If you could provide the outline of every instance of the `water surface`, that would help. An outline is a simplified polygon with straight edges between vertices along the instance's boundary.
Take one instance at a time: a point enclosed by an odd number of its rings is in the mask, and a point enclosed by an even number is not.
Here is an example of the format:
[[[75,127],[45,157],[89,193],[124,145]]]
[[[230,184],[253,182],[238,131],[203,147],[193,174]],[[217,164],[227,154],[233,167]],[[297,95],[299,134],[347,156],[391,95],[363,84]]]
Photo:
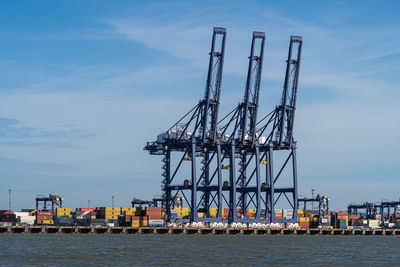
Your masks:
[[[201,266],[210,265],[215,266],[240,265],[308,266],[334,265],[347,266],[351,265],[376,266],[400,266],[400,236],[244,236],[214,235],[114,235],[44,234],[0,234],[1,250],[0,264],[5,266],[16,265],[121,265],[160,266],[169,265],[182,266]]]

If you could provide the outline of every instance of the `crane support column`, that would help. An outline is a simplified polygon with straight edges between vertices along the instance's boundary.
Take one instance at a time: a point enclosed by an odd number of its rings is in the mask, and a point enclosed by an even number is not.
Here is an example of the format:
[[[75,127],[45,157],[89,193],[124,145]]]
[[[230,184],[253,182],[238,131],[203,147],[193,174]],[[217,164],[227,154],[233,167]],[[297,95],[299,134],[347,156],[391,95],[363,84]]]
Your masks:
[[[196,167],[196,144],[195,139],[193,139],[191,147],[191,154],[192,162],[191,166],[192,170],[191,189],[191,217],[191,221],[197,221],[198,216],[197,207],[197,186]]]
[[[229,221],[233,222],[237,221],[237,217],[236,198],[236,180],[235,151],[235,142],[236,141],[232,140],[230,151],[230,179],[229,183],[230,189],[230,202]]]

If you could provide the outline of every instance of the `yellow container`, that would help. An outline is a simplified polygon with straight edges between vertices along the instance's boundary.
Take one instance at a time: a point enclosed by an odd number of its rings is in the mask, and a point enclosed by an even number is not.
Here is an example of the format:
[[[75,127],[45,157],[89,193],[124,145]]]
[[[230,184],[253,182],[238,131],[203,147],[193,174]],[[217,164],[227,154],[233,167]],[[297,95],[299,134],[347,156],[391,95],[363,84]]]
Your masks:
[[[100,209],[102,213],[105,213],[103,214],[112,212],[119,213],[120,215],[121,211],[121,207],[101,207]]]
[[[106,214],[105,219],[110,220],[117,220],[119,215],[107,215]]]
[[[121,216],[122,214],[129,215],[135,215],[137,208],[131,207],[122,207],[121,210]]]
[[[133,214],[136,210],[136,208],[134,207],[122,207],[121,210],[122,214],[124,212],[133,212]]]
[[[218,208],[210,208],[209,211],[210,217],[216,217],[218,212]]]
[[[310,218],[306,217],[299,217],[299,221],[302,222],[309,222],[310,220]]]
[[[135,227],[140,227],[140,221],[132,221],[132,225],[130,226]]]
[[[53,224],[54,223],[53,220],[44,220],[43,219],[42,224]]]
[[[131,207],[129,208],[121,208],[121,214],[130,215],[135,215],[136,212],[136,208]]]
[[[177,216],[181,216],[180,217],[184,216],[188,216],[190,215],[189,208],[175,208],[174,210],[178,211],[177,212]]]
[[[101,208],[100,209],[100,214],[102,217],[103,215],[105,219],[114,219],[112,220],[118,219],[118,216],[121,215],[121,208],[119,207],[103,207]]]
[[[96,219],[96,216],[91,216],[91,219]]]
[[[72,208],[57,208],[56,211],[59,212],[72,212]]]
[[[248,213],[256,213],[257,210],[255,209],[247,209]]]
[[[309,214],[310,212],[310,210],[304,210],[298,209],[298,214]]]
[[[57,208],[56,211],[56,215],[60,216],[67,215],[71,215],[72,213],[72,208]]]

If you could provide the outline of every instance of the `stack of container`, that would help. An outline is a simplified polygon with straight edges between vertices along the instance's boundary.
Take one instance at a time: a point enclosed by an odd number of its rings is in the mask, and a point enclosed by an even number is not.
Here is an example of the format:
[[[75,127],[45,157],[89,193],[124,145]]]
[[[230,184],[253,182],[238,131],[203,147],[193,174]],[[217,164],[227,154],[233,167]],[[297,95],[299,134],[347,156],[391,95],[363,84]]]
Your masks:
[[[311,228],[311,224],[310,219],[309,217],[299,217],[298,219],[298,223],[300,227],[304,229],[308,229]]]
[[[282,214],[283,212],[283,218],[288,219],[289,219],[293,217],[293,213],[294,213],[292,209],[283,209],[282,212],[283,210]]]
[[[282,219],[283,217],[282,209],[276,209],[274,210],[275,214],[275,217],[278,219]]]
[[[137,216],[133,215],[133,216],[131,215],[127,215],[131,218],[130,219],[131,226],[137,228],[141,226],[141,216]]]
[[[223,219],[227,219],[229,215],[229,208],[223,208],[222,211],[222,217]]]
[[[305,229],[312,228],[318,228],[319,224],[319,218],[318,214],[313,213],[309,210],[298,210],[298,223],[300,226],[300,227]],[[291,209],[291,212],[286,212],[286,217],[291,217],[293,216],[293,212]]]
[[[122,215],[121,214],[121,208],[119,207],[101,207],[97,209],[96,218],[100,218],[108,220],[118,220],[118,216]]]
[[[82,212],[82,211],[86,212],[90,212],[90,219],[96,219],[96,208],[77,208],[76,211]]]
[[[164,224],[164,222],[162,218],[162,211],[161,207],[146,207],[145,210],[145,215],[147,218],[149,227],[150,226],[163,226]]]
[[[380,220],[376,220],[375,218],[375,220],[369,219],[368,222],[368,226],[371,228],[379,228],[381,223],[381,222]]]
[[[189,208],[185,208],[181,207],[179,208],[175,208],[172,210],[176,210],[176,215],[179,217],[183,217],[190,216],[190,212]]]
[[[14,212],[15,215],[19,223],[26,225],[33,225],[35,221],[35,217],[33,214],[32,216],[30,212],[26,212],[20,211],[22,212]]]
[[[255,218],[257,210],[255,209],[247,209],[247,217],[250,218]]]
[[[92,211],[88,210],[76,210],[74,214],[74,220],[76,225],[82,226],[86,226],[90,225],[92,216]]]
[[[218,209],[219,208],[209,208],[209,213],[210,217],[215,218],[217,217]]]
[[[124,211],[124,215],[120,217],[121,219],[120,223],[126,226],[136,227],[159,226],[163,226],[164,224],[163,216],[161,207],[140,207],[136,208],[122,208]]]
[[[339,227],[337,228],[343,229],[347,228],[349,219],[348,214],[346,211],[338,211],[337,214],[338,225]]]
[[[312,228],[311,227],[311,222],[309,214],[310,214],[309,210],[298,210],[298,223],[301,228],[306,229]],[[276,209],[275,212],[277,211]]]
[[[56,211],[55,222],[57,225],[68,226],[74,225],[74,221],[72,215],[72,208],[57,208]]]
[[[0,224],[3,225],[10,225],[14,224],[18,221],[16,215],[11,212],[13,211],[9,210],[0,210]]]
[[[121,210],[122,215],[135,215],[136,211],[136,208],[134,207],[122,207]]]
[[[39,225],[45,225],[52,224],[54,223],[53,218],[53,212],[50,210],[40,210],[38,211],[37,212],[37,217],[36,224]]]
[[[237,209],[237,216],[238,218],[242,218],[243,214],[243,213],[242,209]]]
[[[348,226],[359,227],[363,227],[367,225],[364,225],[363,220],[360,216],[356,215],[348,215]]]
[[[57,208],[56,211],[56,216],[71,216],[72,214],[72,208]]]

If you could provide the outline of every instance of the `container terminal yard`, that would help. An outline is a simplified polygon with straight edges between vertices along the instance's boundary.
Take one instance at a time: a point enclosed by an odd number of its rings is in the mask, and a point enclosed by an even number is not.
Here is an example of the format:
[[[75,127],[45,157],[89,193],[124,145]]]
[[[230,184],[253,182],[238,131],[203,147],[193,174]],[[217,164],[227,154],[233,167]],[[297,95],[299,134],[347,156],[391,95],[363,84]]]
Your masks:
[[[259,114],[258,109],[266,36],[264,32],[253,32],[244,95],[238,106],[220,118],[219,109],[227,29],[216,26],[213,30],[207,78],[204,96],[195,106],[167,130],[157,136],[155,141],[147,142],[144,149],[152,155],[161,156],[161,197],[148,200],[133,199],[130,207],[64,208],[62,197],[57,195],[37,196],[35,200],[35,208],[18,211],[0,210],[0,233],[25,233],[138,234],[154,233],[161,234],[267,234],[400,235],[400,201],[383,201],[379,203],[366,202],[362,204],[350,203],[345,211],[330,211],[329,198],[319,194],[310,198],[298,196],[296,142],[293,135],[303,39],[299,36],[291,36],[280,103],[267,114]]]

